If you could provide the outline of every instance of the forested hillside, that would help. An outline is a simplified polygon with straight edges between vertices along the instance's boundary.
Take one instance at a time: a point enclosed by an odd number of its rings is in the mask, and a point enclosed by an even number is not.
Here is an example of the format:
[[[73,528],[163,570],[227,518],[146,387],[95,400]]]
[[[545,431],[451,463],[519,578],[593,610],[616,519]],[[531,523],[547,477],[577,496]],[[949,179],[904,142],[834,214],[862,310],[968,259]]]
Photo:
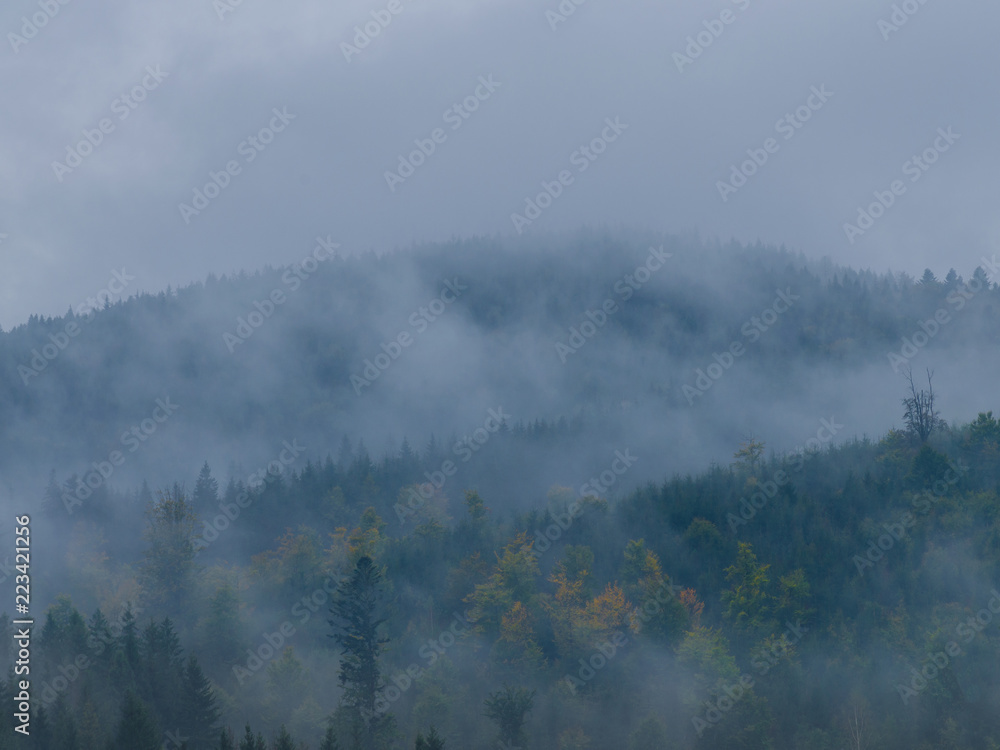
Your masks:
[[[326,237],[296,266],[218,279],[155,295],[140,294],[54,319],[35,319],[0,336],[3,507],[32,517],[32,596],[40,624],[32,644],[34,712],[30,747],[60,750],[363,748],[789,748],[997,748],[998,489],[1000,485],[1000,426],[993,416],[1000,294],[989,258],[970,274],[879,275],[814,263],[780,249],[648,236],[587,232],[557,240],[456,242],[382,256],[340,254]],[[4,616],[4,700],[18,697],[19,625]],[[7,558],[0,581],[12,589],[19,573]],[[13,717],[1,717],[8,747]]]
[[[994,677],[1000,664],[1000,425],[989,411],[961,428],[935,420],[927,442],[911,429],[777,457],[755,438],[738,445],[732,463],[646,486],[613,503],[592,488],[551,487],[546,507],[512,515],[496,510],[505,500],[475,487],[419,484],[442,465],[433,444],[376,461],[345,441],[338,456],[268,477],[252,488],[235,481],[220,489],[207,465],[191,492],[175,486],[105,499],[131,509],[109,535],[101,506],[70,516],[52,501],[49,521],[68,541],[46,568],[68,595],[49,607],[34,656],[45,687],[31,742],[38,748],[351,748],[355,747],[546,748],[995,748],[1000,737],[1000,698]],[[497,424],[499,467],[531,443],[557,440],[560,431]],[[634,459],[623,450],[613,470]]]
[[[403,438],[435,433],[440,441],[475,430],[498,406],[522,421],[585,418],[590,449],[554,454],[536,486],[569,481],[550,469],[562,463],[583,474],[613,444],[637,435],[675,459],[665,470],[697,471],[709,456],[725,459],[734,438],[751,431],[769,431],[786,451],[801,443],[833,409],[852,435],[879,434],[898,419],[893,404],[903,364],[954,369],[938,374],[943,397],[962,397],[973,383],[988,382],[1000,333],[1000,288],[994,283],[995,259],[986,259],[965,278],[945,268],[917,280],[811,262],[781,249],[627,233],[585,232],[536,240],[471,240],[423,246],[391,255],[348,255],[323,236],[301,248],[302,261],[290,267],[237,274],[151,295],[129,288],[112,302],[94,299],[61,318],[38,318],[0,335],[0,450],[7,489],[35,494],[51,469],[63,483],[119,450],[125,457],[108,482],[135,486],[145,478],[162,483],[193,474],[206,458],[226,471],[234,461],[248,472],[274,458],[284,440],[298,439],[315,459],[335,450],[343,436],[367,441],[376,457],[399,447]],[[665,471],[648,462],[639,468],[644,479],[657,481]],[[968,421],[980,406],[964,401],[954,406]]]

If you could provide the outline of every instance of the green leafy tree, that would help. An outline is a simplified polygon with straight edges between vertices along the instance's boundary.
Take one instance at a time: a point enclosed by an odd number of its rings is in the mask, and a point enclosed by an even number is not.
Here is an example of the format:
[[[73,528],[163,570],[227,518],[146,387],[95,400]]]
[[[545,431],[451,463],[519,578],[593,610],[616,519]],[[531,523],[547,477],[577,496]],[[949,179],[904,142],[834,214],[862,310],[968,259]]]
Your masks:
[[[754,636],[770,624],[771,606],[771,597],[768,591],[770,580],[767,572],[770,566],[760,564],[749,543],[739,542],[736,561],[725,569],[727,581],[732,585],[721,594],[724,607],[724,614],[738,632]]]

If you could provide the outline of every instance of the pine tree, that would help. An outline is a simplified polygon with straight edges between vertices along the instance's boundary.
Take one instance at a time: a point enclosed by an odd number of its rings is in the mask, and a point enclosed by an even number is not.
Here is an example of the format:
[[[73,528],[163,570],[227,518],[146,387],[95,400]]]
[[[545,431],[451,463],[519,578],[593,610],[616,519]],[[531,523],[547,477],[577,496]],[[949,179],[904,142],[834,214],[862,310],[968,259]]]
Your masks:
[[[239,745],[239,750],[267,750],[266,743],[262,734],[254,735],[249,724],[245,725],[245,733]]]
[[[320,746],[319,750],[340,750],[340,746],[337,740],[332,724],[327,726],[326,732],[323,740]]]
[[[344,705],[354,709],[364,720],[367,731],[366,745],[373,748],[389,729],[391,719],[377,710],[378,695],[385,685],[379,663],[382,647],[388,640],[380,634],[385,621],[384,584],[381,572],[370,557],[360,557],[352,573],[339,586],[330,611],[333,616],[329,621],[334,631],[332,635],[340,647],[342,656],[338,682],[344,691],[341,699]]]
[[[161,744],[159,730],[148,708],[131,689],[125,693],[121,714],[116,735],[116,747],[131,750],[160,750]]]
[[[199,665],[196,657],[192,655],[188,659],[184,674],[181,703],[183,707],[181,727],[184,735],[189,737],[194,747],[206,747],[214,733],[212,728],[221,716],[214,690]]]
[[[211,659],[208,664],[211,672],[212,665],[223,667],[228,670],[232,665],[240,661],[244,648],[243,625],[239,610],[240,602],[237,592],[229,584],[225,584],[216,591],[210,602],[208,618],[205,623],[205,636],[207,643],[206,653],[210,655]]]
[[[52,746],[54,750],[79,750],[78,734],[72,713],[64,695],[60,695],[55,704],[53,726],[53,742]]]
[[[235,740],[232,732],[228,727],[220,731],[219,741],[216,746],[215,750],[236,750]]]
[[[415,750],[444,750],[445,744],[444,740],[439,736],[435,727],[431,725],[428,736],[424,739],[423,735],[418,733],[415,743]]]
[[[216,508],[219,501],[219,484],[212,476],[207,460],[203,466],[196,481],[192,499],[194,512],[201,516]]]
[[[284,725],[282,725],[272,745],[272,750],[296,750],[294,741]]]
[[[54,737],[53,728],[49,718],[48,713],[44,706],[39,706],[36,711],[30,727],[30,747],[39,750],[52,750]]]
[[[97,663],[104,667],[110,664],[110,658],[115,640],[108,621],[102,611],[98,608],[92,616],[88,625],[88,647],[97,657]]]

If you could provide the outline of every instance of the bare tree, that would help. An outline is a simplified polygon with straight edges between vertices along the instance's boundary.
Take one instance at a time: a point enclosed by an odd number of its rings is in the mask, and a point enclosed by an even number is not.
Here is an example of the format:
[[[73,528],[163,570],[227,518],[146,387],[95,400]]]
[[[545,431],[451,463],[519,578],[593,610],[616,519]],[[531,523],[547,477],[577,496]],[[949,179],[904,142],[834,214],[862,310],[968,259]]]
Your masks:
[[[870,746],[872,735],[867,705],[863,702],[853,699],[850,706],[843,712],[842,720],[848,739],[850,750],[865,750]]]
[[[904,417],[909,433],[917,436],[922,444],[926,442],[933,430],[941,426],[945,423],[940,419],[939,414],[934,408],[935,396],[932,385],[933,371],[926,370],[928,385],[928,389],[917,391],[914,383],[911,368],[906,368],[905,375],[909,385],[910,395],[901,400],[905,408]]]

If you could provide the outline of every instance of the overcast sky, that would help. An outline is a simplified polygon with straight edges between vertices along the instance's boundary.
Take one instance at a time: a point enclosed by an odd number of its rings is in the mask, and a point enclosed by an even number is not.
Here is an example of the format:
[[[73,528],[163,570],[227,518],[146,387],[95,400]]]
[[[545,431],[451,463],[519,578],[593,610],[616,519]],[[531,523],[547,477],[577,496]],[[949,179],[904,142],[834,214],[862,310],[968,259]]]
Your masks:
[[[587,0],[562,19],[556,0],[346,0],[337,3],[183,0],[155,4],[70,2],[13,0],[0,14],[6,42],[0,57],[6,116],[0,119],[1,326],[8,329],[33,313],[60,314],[106,288],[115,270],[135,277],[124,292],[155,291],[217,273],[295,262],[311,252],[316,235],[330,236],[348,252],[391,249],[458,236],[571,229],[582,224],[635,227],[775,243],[856,267],[944,273],[953,265],[963,276],[998,249],[996,43],[1000,5],[974,0],[907,0],[907,22],[894,31],[892,1],[849,0],[815,3],[744,0],[668,3],[633,0]],[[894,204],[863,233],[848,238],[844,225],[898,180]],[[510,217],[566,170],[559,194],[528,226]],[[235,172],[197,214],[180,208],[229,164]],[[415,138],[435,150],[403,180],[386,178],[415,148]],[[719,188],[750,155],[768,159],[736,191]],[[355,27],[392,19],[363,49]],[[97,145],[78,162],[72,153],[88,132]],[[937,160],[925,170],[908,160],[928,149]],[[600,153],[591,161],[577,149],[596,140]],[[778,125],[798,109],[803,119]]]

